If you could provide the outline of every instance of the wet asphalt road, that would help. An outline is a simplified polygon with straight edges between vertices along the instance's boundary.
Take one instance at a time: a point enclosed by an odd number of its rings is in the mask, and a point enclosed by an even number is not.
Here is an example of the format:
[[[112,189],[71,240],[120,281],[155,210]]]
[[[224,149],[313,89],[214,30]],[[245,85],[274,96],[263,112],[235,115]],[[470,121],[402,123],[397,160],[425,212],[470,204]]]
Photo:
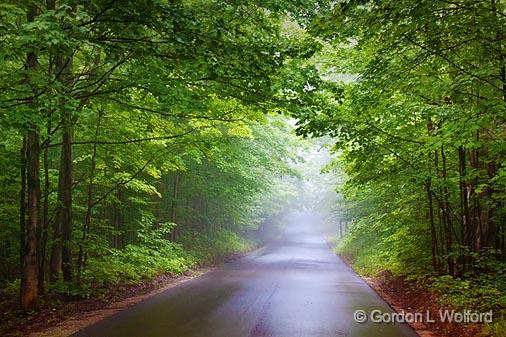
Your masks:
[[[314,337],[413,337],[418,335],[406,325],[398,324],[356,323],[353,318],[354,311],[360,309],[369,312],[374,309],[391,312],[390,307],[351,270],[331,252],[321,234],[314,230],[315,217],[299,213],[291,216],[283,238],[243,258],[227,264],[212,272],[179,285],[85,329],[72,336],[77,337]]]

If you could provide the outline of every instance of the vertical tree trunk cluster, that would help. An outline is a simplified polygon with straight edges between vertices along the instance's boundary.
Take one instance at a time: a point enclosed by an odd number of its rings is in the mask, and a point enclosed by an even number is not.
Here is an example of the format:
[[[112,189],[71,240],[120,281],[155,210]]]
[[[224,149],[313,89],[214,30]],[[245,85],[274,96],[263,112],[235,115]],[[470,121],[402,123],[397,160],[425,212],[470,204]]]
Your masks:
[[[45,287],[46,246],[48,241],[49,221],[49,195],[50,191],[49,172],[49,138],[41,144],[41,131],[39,126],[35,124],[30,125],[26,137],[26,143],[23,147],[22,153],[20,222],[22,237],[21,241],[22,253],[21,307],[26,310],[31,306],[39,293],[44,293]],[[63,276],[63,280],[68,282],[72,281],[72,255],[71,251],[72,227],[72,198],[73,176],[72,139],[72,116],[66,105],[66,100],[62,99],[58,108],[61,112],[60,125],[63,129],[58,182],[58,204],[55,221],[53,221],[52,234],[51,258],[49,267],[51,280],[57,280],[61,271]],[[67,88],[63,91],[69,90],[72,85],[72,55],[64,55],[64,50],[57,50],[52,56],[52,62],[49,68],[55,70],[51,74]],[[30,52],[27,57],[26,67],[28,75],[37,69],[38,63],[36,52]],[[30,2],[27,13],[27,21],[33,22],[41,9]],[[44,196],[41,196],[40,167],[40,157],[43,145],[44,183]],[[55,1],[48,0],[46,4],[48,10],[54,11],[56,7]],[[50,137],[51,131],[50,119],[48,117],[48,128],[47,137]],[[44,205],[39,205],[42,199]]]
[[[461,275],[466,272],[475,261],[477,254],[496,254],[493,252],[504,252],[504,217],[501,203],[496,201],[491,182],[496,176],[498,166],[487,156],[488,152],[486,145],[476,149],[470,149],[460,146],[451,152],[441,146],[440,151],[436,151],[428,163],[429,167],[433,167],[433,177],[425,182],[428,209],[427,216],[430,230],[432,262],[435,269],[441,271],[445,270],[451,275]],[[457,187],[449,180],[450,170],[448,162],[452,162],[452,169],[451,176],[459,182]],[[482,130],[476,132],[476,141],[480,141],[481,133],[486,131]],[[447,159],[451,154],[452,160]]]

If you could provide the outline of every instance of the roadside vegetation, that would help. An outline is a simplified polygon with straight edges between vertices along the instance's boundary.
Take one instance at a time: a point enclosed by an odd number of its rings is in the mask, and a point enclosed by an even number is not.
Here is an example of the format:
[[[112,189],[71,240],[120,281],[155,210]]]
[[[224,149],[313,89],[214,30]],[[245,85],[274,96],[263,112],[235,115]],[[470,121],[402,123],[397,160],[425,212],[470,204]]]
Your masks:
[[[506,254],[505,247],[506,207],[506,128],[506,95],[505,32],[506,4],[501,1],[430,1],[341,2],[311,27],[319,36],[325,37],[326,45],[314,60],[323,78],[339,82],[342,90],[332,111],[325,110],[307,115],[299,129],[302,134],[333,137],[336,141],[332,148],[337,158],[326,170],[340,173],[343,181],[337,188],[344,197],[334,208],[336,217],[349,224],[347,233],[338,244],[337,251],[348,259],[356,270],[363,275],[388,274],[414,283],[437,294],[440,304],[462,310],[494,311],[496,323],[483,331],[504,337],[504,317],[506,305]]]
[[[280,86],[286,64],[311,55],[310,43],[289,27],[286,11],[290,4],[216,1],[5,1],[0,4],[0,159],[2,191],[0,198],[0,332],[15,329],[17,325],[49,307],[55,308],[64,302],[103,296],[123,286],[140,284],[162,275],[180,275],[193,268],[222,260],[233,254],[249,250],[259,243],[247,238],[262,230],[266,223],[277,227],[279,216],[296,192],[286,177],[298,175],[291,165],[300,160],[299,153],[304,144],[295,134],[290,123],[281,115],[286,97],[304,91],[301,82],[290,80],[293,88],[285,93]]]

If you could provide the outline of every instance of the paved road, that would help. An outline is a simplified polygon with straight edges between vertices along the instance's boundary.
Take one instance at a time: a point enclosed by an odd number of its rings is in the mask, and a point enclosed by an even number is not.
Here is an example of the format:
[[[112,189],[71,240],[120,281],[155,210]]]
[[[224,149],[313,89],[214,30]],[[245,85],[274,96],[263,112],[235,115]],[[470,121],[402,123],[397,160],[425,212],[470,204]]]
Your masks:
[[[406,325],[366,323],[360,324],[354,322],[353,313],[359,309],[369,311],[375,309],[390,312],[390,307],[351,270],[333,254],[320,234],[315,234],[314,225],[315,219],[309,215],[298,213],[290,217],[287,229],[283,238],[243,258],[227,264],[212,272],[168,290],[77,333],[75,337],[310,337],[413,337],[418,336]]]

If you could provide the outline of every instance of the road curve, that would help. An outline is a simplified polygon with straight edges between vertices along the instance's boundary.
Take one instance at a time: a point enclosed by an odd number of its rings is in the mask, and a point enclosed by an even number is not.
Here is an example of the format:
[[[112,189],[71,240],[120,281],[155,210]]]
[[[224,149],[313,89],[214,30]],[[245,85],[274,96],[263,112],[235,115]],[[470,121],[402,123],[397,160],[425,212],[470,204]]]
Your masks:
[[[315,218],[307,214],[298,213],[289,217],[287,229],[283,238],[245,257],[227,264],[214,271],[170,289],[72,335],[76,337],[417,337],[416,333],[406,325],[398,324],[356,323],[352,317],[356,310],[391,312],[391,308],[357,275],[331,252],[323,238],[314,228]]]

